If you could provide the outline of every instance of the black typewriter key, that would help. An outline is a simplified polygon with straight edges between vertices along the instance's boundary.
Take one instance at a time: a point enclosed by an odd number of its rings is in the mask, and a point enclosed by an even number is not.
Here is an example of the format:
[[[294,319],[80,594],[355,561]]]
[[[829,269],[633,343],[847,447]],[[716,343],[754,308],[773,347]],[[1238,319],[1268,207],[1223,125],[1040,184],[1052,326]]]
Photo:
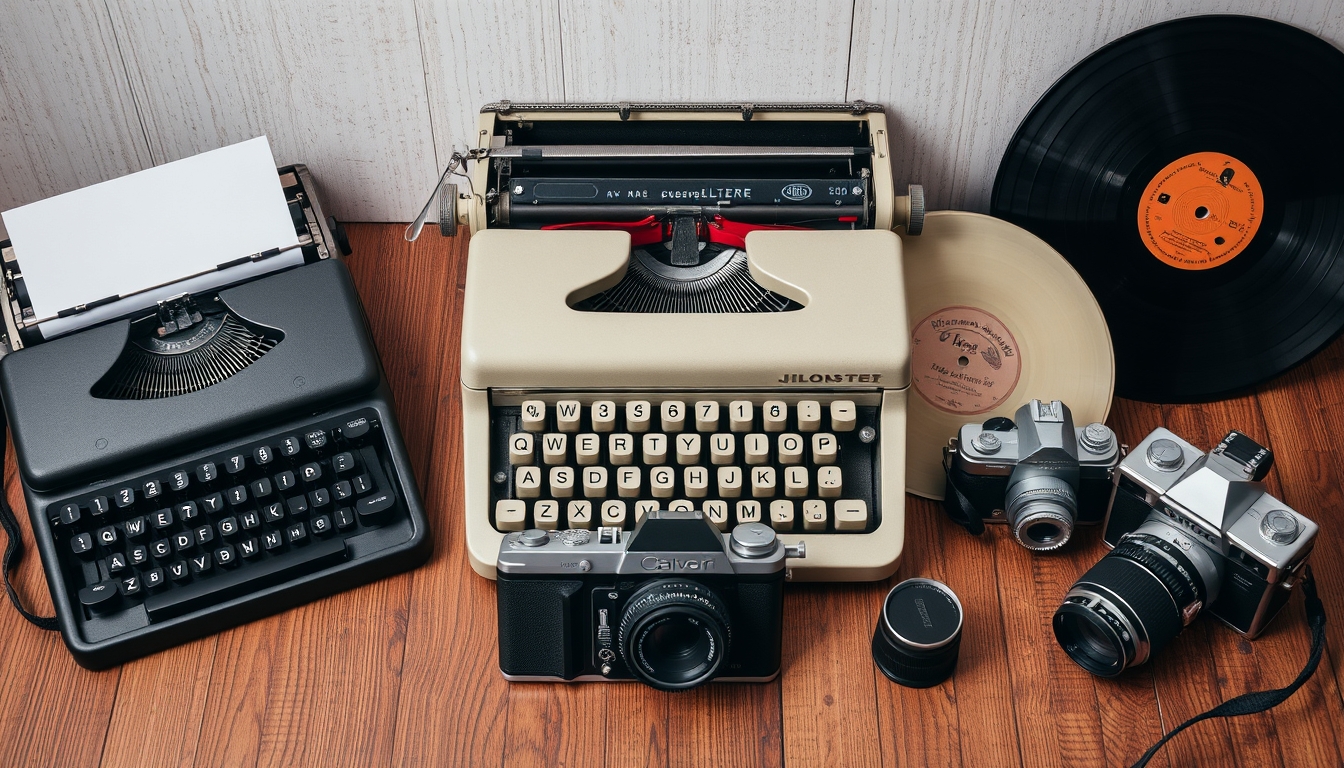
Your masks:
[[[189,576],[190,572],[187,563],[183,561],[177,561],[167,566],[167,571],[169,578],[173,581],[183,581]]]
[[[256,538],[250,538],[239,542],[238,547],[238,551],[241,557],[245,559],[251,559],[256,557],[261,553],[261,548],[260,544]]]
[[[340,507],[335,510],[333,516],[338,529],[343,530],[347,529],[355,525],[355,516],[352,510],[347,507]]]
[[[391,491],[384,491],[361,499],[356,504],[356,511],[362,520],[369,521],[378,519],[388,510],[392,508],[395,502],[395,497]]]
[[[284,471],[275,476],[275,485],[276,489],[282,492],[292,489],[296,484],[294,473],[290,471]]]
[[[163,491],[163,485],[156,480],[148,480],[143,485],[142,491],[144,499],[152,499],[158,497]]]
[[[283,542],[283,537],[281,531],[277,530],[275,531],[269,531],[264,534],[262,538],[262,546],[267,551],[272,551],[282,546]]]
[[[285,533],[288,543],[293,544],[301,544],[306,542],[308,534],[307,529],[303,522],[296,522],[286,527]]]
[[[308,493],[308,498],[311,508],[315,510],[325,507],[331,503],[331,495],[327,488],[318,488]]]
[[[161,567],[156,567],[143,572],[143,583],[146,589],[155,589],[165,585],[165,578],[164,571]]]
[[[155,529],[160,530],[166,529],[172,525],[174,517],[170,509],[162,509],[152,513],[149,517],[150,523]]]
[[[281,503],[276,502],[267,505],[262,508],[262,514],[266,522],[270,523],[281,522],[284,518],[284,508]]]
[[[105,613],[114,608],[119,604],[120,593],[117,580],[108,580],[81,588],[79,594],[79,602],[93,613],[98,614]]]
[[[123,526],[126,537],[132,540],[138,540],[143,538],[147,533],[148,528],[146,518],[142,516],[138,516],[124,521]]]
[[[306,516],[309,511],[309,505],[305,496],[302,495],[288,498],[287,505],[291,516],[298,517]]]
[[[240,485],[229,488],[225,493],[225,498],[231,506],[236,506],[245,502],[248,499],[246,487]]]
[[[225,461],[225,469],[231,474],[235,474],[245,468],[245,457],[241,454],[236,454],[228,457]]]
[[[368,474],[362,474],[355,477],[352,482],[356,493],[362,495],[374,489],[372,482]]]
[[[241,529],[245,531],[249,530],[253,530],[261,526],[261,522],[260,515],[255,511],[247,511],[240,515],[239,518]]]
[[[222,567],[232,567],[237,564],[237,556],[235,550],[231,545],[226,544],[214,550],[215,562]]]
[[[71,503],[65,503],[59,509],[59,520],[61,524],[67,525],[71,525],[79,520],[81,516],[81,510],[78,504]]]
[[[90,499],[88,505],[90,513],[94,516],[99,516],[104,514],[109,511],[109,503],[107,498],[102,496],[97,496]]]
[[[304,482],[315,482],[321,478],[322,472],[320,465],[314,462],[302,464],[299,468],[299,473]]]
[[[173,491],[181,491],[186,489],[189,484],[189,472],[182,470],[171,472],[169,483],[170,487]]]
[[[93,548],[93,539],[90,533],[84,532],[72,537],[70,542],[73,553],[80,556],[86,556]]]
[[[320,515],[311,521],[311,528],[314,535],[324,536],[334,531],[331,520],[327,515]]]
[[[193,501],[188,501],[178,504],[173,508],[178,518],[183,521],[188,521],[197,518],[199,514],[199,510],[197,504]]]
[[[119,589],[122,595],[126,597],[134,597],[139,595],[142,590],[142,584],[139,576],[132,575],[124,578],[119,582]]]
[[[207,524],[197,527],[193,532],[196,543],[203,545],[213,541],[215,537],[213,527]]]
[[[370,427],[370,423],[368,419],[362,417],[345,423],[341,433],[348,439],[352,440],[357,439],[367,433]]]
[[[172,541],[175,550],[179,552],[191,549],[196,544],[192,533],[188,531],[173,533]]]
[[[125,508],[134,504],[135,498],[134,490],[130,488],[121,488],[116,491],[114,495],[114,502],[118,508]]]
[[[335,484],[332,489],[334,497],[338,501],[347,499],[353,496],[353,489],[350,482],[342,480]]]
[[[221,493],[217,492],[201,499],[201,507],[208,513],[216,513],[221,511],[224,507],[224,501]]]
[[[264,477],[254,481],[250,485],[251,490],[254,498],[263,498],[269,495],[272,491],[272,487],[270,479]]]
[[[304,440],[307,446],[313,450],[317,450],[323,447],[327,444],[327,436],[324,430],[314,430],[305,433]]]
[[[117,542],[118,536],[116,528],[112,526],[106,526],[98,529],[96,537],[98,543],[104,546],[112,546]]]
[[[288,436],[281,439],[280,444],[280,454],[286,457],[291,457],[299,453],[301,449],[301,444],[297,437],[292,436]]]
[[[258,465],[264,465],[270,463],[274,458],[274,451],[268,446],[263,445],[255,448],[253,452],[253,456],[254,462]]]
[[[109,574],[114,575],[124,571],[128,566],[126,554],[118,552],[107,557],[105,561],[106,567]]]
[[[208,483],[216,479],[218,475],[218,471],[216,465],[212,462],[207,462],[197,466],[195,474],[199,482]]]
[[[235,517],[230,516],[220,520],[218,524],[218,529],[220,536],[227,538],[236,534],[239,532],[239,524]]]
[[[153,557],[160,560],[167,558],[172,555],[172,543],[166,539],[160,539],[154,541],[149,545],[150,551]]]
[[[343,452],[337,454],[332,457],[332,465],[335,472],[339,474],[355,469],[355,461],[353,455],[349,452]]]
[[[129,550],[128,555],[130,564],[136,566],[143,565],[149,561],[149,550],[147,546],[143,545],[139,545]]]
[[[192,575],[199,575],[207,572],[211,570],[213,566],[213,559],[211,554],[207,552],[188,558],[189,567]]]

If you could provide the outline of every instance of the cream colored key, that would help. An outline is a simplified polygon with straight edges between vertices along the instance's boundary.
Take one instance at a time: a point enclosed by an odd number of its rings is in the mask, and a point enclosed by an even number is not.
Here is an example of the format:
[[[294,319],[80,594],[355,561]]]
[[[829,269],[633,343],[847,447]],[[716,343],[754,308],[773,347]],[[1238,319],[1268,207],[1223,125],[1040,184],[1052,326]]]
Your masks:
[[[784,476],[785,496],[792,498],[801,498],[808,495],[809,482],[808,469],[803,466],[789,466],[784,468]]]
[[[527,433],[515,433],[510,438],[510,464],[515,466],[532,464],[535,457],[535,447],[533,435]]]
[[[558,431],[568,433],[577,433],[580,428],[580,420],[582,408],[581,403],[576,400],[560,400],[555,404],[556,421]]]
[[[676,471],[672,467],[658,466],[650,469],[649,473],[651,494],[656,498],[671,498],[674,494]]]
[[[728,409],[729,413],[730,432],[748,432],[752,428],[754,417],[754,411],[752,402],[748,400],[738,400],[730,402]]]
[[[627,433],[614,433],[608,436],[608,452],[609,462],[613,465],[628,465],[634,463],[635,447],[635,438]]]
[[[768,400],[763,403],[762,410],[764,428],[766,432],[782,432],[786,429],[788,410],[787,404],[783,401],[777,400]]]
[[[523,429],[529,432],[543,432],[546,428],[546,405],[544,401],[536,400],[528,400],[522,402],[520,409]]]
[[[591,407],[592,424],[595,432],[612,432],[615,427],[617,407],[613,401],[603,400],[594,402]]]
[[[837,400],[831,402],[829,407],[831,420],[831,429],[835,432],[850,432],[856,427],[857,412],[855,404],[852,400]]]
[[[794,524],[794,502],[787,500],[776,500],[769,503],[770,525],[777,531],[791,531]]]
[[[715,465],[725,465],[733,463],[736,450],[736,436],[730,433],[717,433],[708,438],[710,446],[711,463]]]
[[[652,500],[639,500],[634,503],[635,523],[637,524],[643,520],[645,516],[660,509],[660,502]]]
[[[709,472],[705,467],[694,466],[683,468],[683,484],[686,495],[695,498],[702,498],[706,496],[708,491]]]
[[[566,463],[567,453],[568,435],[560,433],[547,433],[541,437],[543,460],[546,465],[561,465]]]
[[[699,463],[701,454],[702,436],[695,433],[683,433],[675,435],[676,454],[678,463],[684,465],[691,465]]]
[[[761,522],[762,518],[762,509],[760,501],[738,501],[736,504],[736,522],[740,524],[756,522]]]
[[[642,483],[642,472],[640,467],[634,466],[623,466],[615,469],[618,496],[625,498],[635,498],[639,496]]]
[[[838,498],[842,491],[842,474],[839,466],[824,466],[817,469],[817,478],[818,494],[825,498]]]
[[[740,467],[732,466],[718,467],[717,474],[718,496],[730,498],[735,498],[741,495],[743,487],[742,471]]]
[[[559,522],[559,502],[552,500],[539,500],[534,503],[533,514],[533,525],[537,528],[548,530],[556,530]]]
[[[537,498],[540,494],[542,472],[540,468],[535,466],[521,466],[516,468],[515,479],[515,494],[521,498]]]
[[[602,465],[593,467],[585,467],[582,472],[584,495],[588,498],[602,498],[606,495],[608,479],[608,469]]]
[[[526,516],[526,506],[524,501],[513,499],[501,499],[496,502],[495,513],[495,527],[501,531],[520,531],[525,528]]]
[[[683,499],[673,500],[668,506],[669,511],[678,511],[689,512],[694,511],[694,505],[691,501]]]
[[[752,496],[756,498],[769,498],[775,495],[777,483],[777,471],[775,467],[755,467],[750,469]]]
[[[719,419],[719,404],[715,401],[697,401],[694,406],[696,430],[700,432],[712,432],[718,429]]]
[[[652,407],[649,401],[641,400],[627,402],[625,410],[627,431],[634,433],[643,433],[649,429]]]
[[[727,531],[729,522],[729,510],[727,502],[720,500],[710,500],[703,503],[703,512],[707,520],[722,531]]]
[[[619,500],[610,500],[602,502],[601,508],[602,526],[619,527],[624,527],[626,520],[626,515],[627,509],[626,502]]]
[[[575,469],[568,466],[560,466],[551,468],[549,477],[550,495],[556,498],[568,498],[572,496],[575,488]]]
[[[864,500],[836,500],[833,506],[836,530],[853,531],[861,531],[865,529],[868,523],[868,509]]]
[[[770,441],[767,435],[759,433],[754,433],[745,436],[743,442],[744,460],[749,465],[758,465],[767,464],[769,460],[769,445]]]
[[[802,400],[797,403],[797,414],[799,430],[805,432],[812,432],[820,429],[822,412],[820,402],[812,400]]]
[[[577,464],[585,466],[599,464],[601,439],[596,433],[585,433],[575,436],[575,456]]]
[[[827,517],[826,502],[818,500],[805,500],[803,504],[803,511],[804,531],[825,531],[827,523]]]
[[[685,427],[686,405],[683,401],[664,401],[661,405],[661,427],[664,432],[674,433],[682,431]]]
[[[788,465],[803,464],[804,442],[800,435],[793,433],[785,433],[778,436],[778,459],[780,464]]]
[[[567,503],[567,515],[568,527],[588,529],[592,527],[592,502],[587,500],[574,500]]]
[[[820,432],[812,434],[812,450],[813,462],[820,465],[829,465],[836,463],[837,453],[837,440],[833,434]]]
[[[649,433],[644,435],[642,439],[643,455],[643,463],[651,465],[660,465],[666,463],[667,458],[669,437],[665,434],[659,433]]]

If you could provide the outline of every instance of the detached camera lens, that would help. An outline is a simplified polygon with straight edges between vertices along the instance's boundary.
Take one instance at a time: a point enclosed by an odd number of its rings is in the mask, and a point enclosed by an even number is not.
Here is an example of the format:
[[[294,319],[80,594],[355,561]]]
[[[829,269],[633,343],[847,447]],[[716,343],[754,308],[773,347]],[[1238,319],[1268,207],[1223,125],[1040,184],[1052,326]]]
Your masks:
[[[918,688],[935,686],[950,677],[957,663],[963,618],[961,603],[951,589],[938,581],[922,578],[911,578],[893,587],[884,601],[872,642],[872,651],[875,663],[888,678],[901,685]]]
[[[652,687],[664,690],[681,690],[695,687],[715,677],[729,652],[731,633],[727,610],[713,591],[697,583],[672,580],[660,580],[647,584],[632,596],[623,613],[619,629],[618,646],[626,665],[635,676]]]

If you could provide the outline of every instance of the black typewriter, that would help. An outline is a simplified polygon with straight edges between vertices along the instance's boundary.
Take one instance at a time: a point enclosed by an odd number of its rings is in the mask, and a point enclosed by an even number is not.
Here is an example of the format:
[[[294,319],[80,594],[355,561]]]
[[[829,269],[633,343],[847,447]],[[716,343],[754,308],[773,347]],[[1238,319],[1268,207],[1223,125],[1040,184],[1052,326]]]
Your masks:
[[[0,384],[34,532],[64,640],[80,665],[100,669],[415,566],[427,559],[431,544],[425,516],[393,412],[392,399],[349,272],[340,258],[350,251],[338,222],[323,215],[304,166],[278,169],[300,245],[283,256],[293,262],[275,271],[203,291],[99,307],[83,328],[70,330],[80,313],[60,318],[64,326],[35,322],[23,289],[21,255],[2,242],[6,298]],[[253,254],[252,262],[281,254]]]

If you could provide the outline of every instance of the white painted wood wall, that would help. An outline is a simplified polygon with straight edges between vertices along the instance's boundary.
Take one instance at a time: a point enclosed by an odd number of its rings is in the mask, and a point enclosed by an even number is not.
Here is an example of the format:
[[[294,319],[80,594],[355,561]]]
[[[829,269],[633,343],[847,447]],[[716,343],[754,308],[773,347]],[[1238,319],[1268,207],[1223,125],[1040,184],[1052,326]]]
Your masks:
[[[933,207],[984,210],[1001,152],[1024,114],[1049,85],[1082,57],[1112,39],[1161,20],[1202,13],[1248,13],[1285,21],[1344,47],[1344,0],[1019,0],[793,0],[388,0],[0,0],[0,210],[265,133],[281,163],[306,162],[316,174],[332,213],[351,221],[406,221],[413,217],[452,148],[470,136],[480,104],[502,98],[545,101],[670,100],[868,100],[886,104],[897,134],[896,179],[924,183]]]

